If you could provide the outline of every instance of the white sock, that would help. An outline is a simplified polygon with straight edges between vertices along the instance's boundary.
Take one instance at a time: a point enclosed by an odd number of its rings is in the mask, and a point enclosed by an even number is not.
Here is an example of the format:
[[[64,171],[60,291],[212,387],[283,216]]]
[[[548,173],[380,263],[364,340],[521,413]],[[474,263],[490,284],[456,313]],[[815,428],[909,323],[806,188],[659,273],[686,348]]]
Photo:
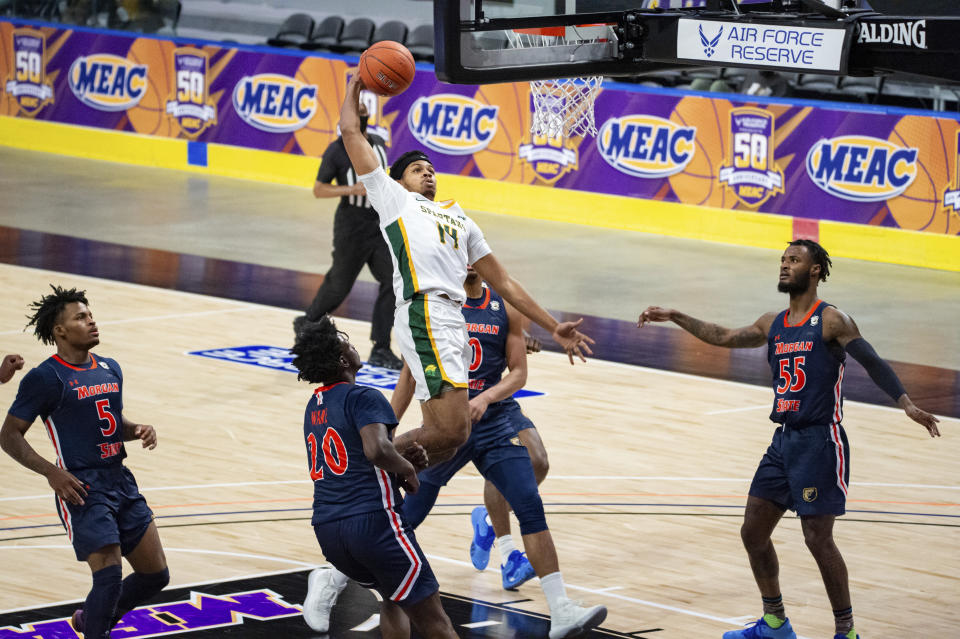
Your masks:
[[[501,565],[505,564],[510,555],[516,548],[511,535],[507,534],[496,539],[501,558]]]
[[[549,608],[553,611],[559,603],[567,598],[564,581],[561,573],[557,571],[540,578],[540,585],[548,602]]]
[[[337,589],[342,591],[346,586],[348,582],[349,577],[335,568],[331,566],[331,584],[334,585]]]

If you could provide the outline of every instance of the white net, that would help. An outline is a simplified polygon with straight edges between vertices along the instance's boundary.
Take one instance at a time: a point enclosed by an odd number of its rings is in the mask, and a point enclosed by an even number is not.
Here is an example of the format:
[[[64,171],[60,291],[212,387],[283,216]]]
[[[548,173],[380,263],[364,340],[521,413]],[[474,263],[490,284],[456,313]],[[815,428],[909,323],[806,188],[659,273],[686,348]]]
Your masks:
[[[533,106],[531,132],[537,136],[564,137],[596,135],[594,105],[603,81],[603,76],[560,78],[530,81]],[[613,33],[607,25],[584,26],[513,30],[507,32],[509,47],[517,48],[555,51],[559,59],[568,59],[572,62],[584,45],[607,42]]]
[[[531,134],[552,137],[560,136],[567,137],[593,135],[597,134],[595,122],[594,105],[603,80],[603,76],[530,81],[533,106],[531,126]]]

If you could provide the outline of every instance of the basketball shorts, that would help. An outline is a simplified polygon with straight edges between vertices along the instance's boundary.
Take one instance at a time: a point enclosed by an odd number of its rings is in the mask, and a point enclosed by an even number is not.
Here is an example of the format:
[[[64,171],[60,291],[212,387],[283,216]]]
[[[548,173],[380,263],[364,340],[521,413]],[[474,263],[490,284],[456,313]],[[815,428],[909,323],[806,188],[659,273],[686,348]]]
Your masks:
[[[153,519],[153,513],[140,493],[132,472],[124,466],[69,471],[86,485],[88,493],[82,506],[73,505],[57,497],[56,504],[58,513],[79,561],[85,561],[91,553],[109,545],[119,544],[123,556],[133,551],[142,538]]]
[[[326,559],[343,573],[364,587],[376,589],[383,597],[402,607],[419,603],[440,588],[431,568],[417,542],[413,531],[402,519],[401,514],[393,510],[380,510],[315,525],[315,534]]]
[[[408,521],[415,527],[424,519],[434,503],[441,487],[446,485],[466,464],[472,462],[484,478],[491,481],[511,506],[520,525],[521,534],[533,534],[547,529],[543,507],[528,451],[518,440],[516,419],[523,416],[519,406],[515,401],[508,400],[491,406],[480,421],[475,424],[467,442],[457,450],[453,458],[419,472],[421,487],[417,493],[406,495],[403,508]]]
[[[776,429],[771,443],[761,460],[748,494],[771,501],[786,509],[794,510],[798,515],[844,515],[850,470],[850,452],[847,438],[842,425],[815,425],[802,428],[782,427]]]
[[[410,368],[415,382],[414,398],[425,401],[450,389],[467,387],[469,365],[472,354],[460,304],[435,294],[416,294],[411,300],[405,301],[396,308],[394,326],[402,356]]]

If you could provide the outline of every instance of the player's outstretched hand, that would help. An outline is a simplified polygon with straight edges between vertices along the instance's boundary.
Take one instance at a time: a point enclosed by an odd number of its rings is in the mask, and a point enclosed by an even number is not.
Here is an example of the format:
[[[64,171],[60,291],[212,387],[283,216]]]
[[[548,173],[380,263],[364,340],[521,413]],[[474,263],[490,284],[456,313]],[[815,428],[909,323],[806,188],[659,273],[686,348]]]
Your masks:
[[[649,322],[661,322],[670,321],[671,317],[672,309],[667,309],[657,306],[650,306],[640,314],[638,321],[637,326],[640,327]]]
[[[20,355],[14,354],[7,354],[0,362],[0,383],[6,383],[14,376],[15,372],[22,369],[24,365],[24,360]]]
[[[429,463],[429,458],[425,448],[417,442],[412,442],[402,450],[398,450],[402,457],[411,463],[417,472],[427,467]]]
[[[57,496],[74,505],[83,506],[84,502],[83,498],[88,494],[84,484],[69,472],[63,469],[57,467],[46,476],[49,484]]]
[[[401,487],[408,493],[412,494],[417,492],[419,488],[419,481],[416,470],[412,464],[408,464],[408,468],[399,474],[399,482]]]
[[[939,437],[940,433],[937,425],[939,420],[933,415],[917,407],[911,401],[904,409],[905,413],[913,420],[926,428],[931,437]]]
[[[574,364],[574,354],[582,361],[587,361],[584,353],[592,355],[592,351],[589,347],[589,344],[595,344],[594,340],[577,329],[584,320],[582,318],[574,322],[562,322],[557,325],[552,335],[555,341],[563,347],[568,356],[571,365]]]
[[[144,424],[139,424],[134,431],[134,436],[142,441],[142,447],[152,450],[157,447],[157,437],[156,432],[153,426]]]

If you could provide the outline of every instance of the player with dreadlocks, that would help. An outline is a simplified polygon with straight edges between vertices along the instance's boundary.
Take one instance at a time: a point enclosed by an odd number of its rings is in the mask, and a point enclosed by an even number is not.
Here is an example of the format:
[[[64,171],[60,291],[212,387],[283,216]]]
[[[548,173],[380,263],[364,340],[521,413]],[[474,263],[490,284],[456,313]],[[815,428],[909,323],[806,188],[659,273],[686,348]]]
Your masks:
[[[842,382],[847,353],[859,362],[874,381],[913,421],[921,425],[932,438],[940,435],[936,417],[914,405],[891,366],[878,356],[849,315],[818,298],[818,284],[827,279],[832,263],[827,251],[814,240],[800,239],[789,242],[780,259],[778,291],[789,295],[789,307],[784,311],[766,313],[749,326],[734,330],[691,317],[676,310],[652,306],[642,312],[638,323],[671,321],[706,343],[729,348],[766,347],[775,396],[769,419],[779,425],[755,473],[747,499],[741,535],[762,600],[763,615],[747,628],[725,632],[722,639],[797,639],[786,613],[780,589],[778,556],[770,537],[787,509],[794,510],[800,518],[804,539],[819,568],[835,618],[835,639],[860,639],[855,629],[846,564],[833,538],[835,517],[844,515],[850,470],[850,448],[843,426]]]
[[[134,423],[123,414],[122,394],[123,376],[117,361],[91,353],[99,343],[99,332],[84,291],[51,285],[53,292],[32,303],[28,326],[33,326],[36,337],[43,343],[56,346],[56,353],[23,376],[17,396],[0,430],[0,447],[20,464],[46,477],[56,496],[56,508],[78,560],[88,562],[94,582],[82,608],[74,613],[70,623],[88,639],[109,638],[110,630],[125,614],[163,590],[169,580],[169,573],[152,512],[140,493],[133,475],[122,463],[126,441],[141,440],[143,448],[153,449],[158,445],[154,426]],[[44,458],[23,437],[39,415],[57,454],[55,465]],[[126,557],[135,572],[122,580],[121,557]]]
[[[380,623],[385,637],[410,637],[409,618],[423,637],[455,639],[456,634],[440,603],[437,581],[411,529],[402,518],[400,486],[412,493],[419,487],[416,471],[428,462],[423,448],[415,443],[401,453],[393,444],[392,433],[398,422],[389,402],[378,390],[354,383],[362,360],[346,334],[339,331],[327,314],[318,321],[304,323],[295,339],[293,364],[299,371],[298,378],[319,385],[306,405],[303,430],[310,476],[314,483],[312,527],[328,562],[363,586],[376,589],[382,598]],[[304,604],[304,613],[317,607],[309,598]],[[314,571],[309,578],[315,580],[322,572]]]

